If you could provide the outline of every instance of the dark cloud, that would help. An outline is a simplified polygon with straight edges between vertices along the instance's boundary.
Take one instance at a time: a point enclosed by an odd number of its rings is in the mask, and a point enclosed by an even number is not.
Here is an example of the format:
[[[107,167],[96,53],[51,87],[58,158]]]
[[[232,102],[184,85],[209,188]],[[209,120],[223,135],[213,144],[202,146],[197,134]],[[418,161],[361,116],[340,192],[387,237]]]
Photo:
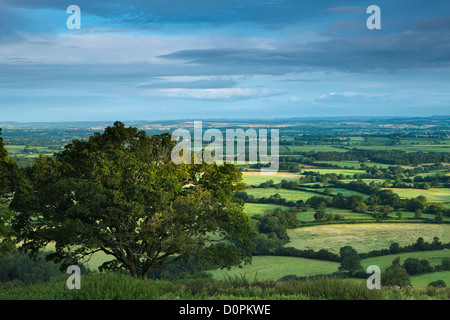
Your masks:
[[[184,61],[188,63],[233,65],[237,68],[252,68],[257,66],[262,73],[277,67],[286,72],[307,68],[321,68],[333,70],[356,72],[377,71],[394,71],[403,69],[426,68],[434,68],[450,65],[450,33],[445,29],[439,29],[433,32],[414,30],[407,31],[395,34],[384,34],[342,38],[313,42],[304,45],[292,46],[288,48],[282,46],[274,49],[234,49],[230,48],[220,49],[216,48],[197,50],[184,50],[161,56],[163,58]]]

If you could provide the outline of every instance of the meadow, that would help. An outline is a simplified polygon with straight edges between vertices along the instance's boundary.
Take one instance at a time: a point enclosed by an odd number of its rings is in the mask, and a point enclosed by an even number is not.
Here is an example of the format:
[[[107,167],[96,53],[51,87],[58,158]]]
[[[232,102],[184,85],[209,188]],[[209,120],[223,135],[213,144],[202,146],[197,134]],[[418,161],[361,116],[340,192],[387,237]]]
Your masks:
[[[362,223],[358,224],[345,224],[323,225],[304,227],[286,230],[291,241],[285,246],[301,249],[312,249],[317,251],[323,248],[338,254],[340,248],[347,245],[351,246],[361,253],[379,249],[388,248],[392,242],[396,242],[403,246],[408,245],[415,242],[419,237],[423,237],[425,241],[431,242],[434,237],[438,237],[445,243],[450,242],[450,225],[446,224],[401,223]]]
[[[364,166],[369,168],[373,167],[382,168],[387,168],[391,166],[393,166],[392,165],[373,162],[369,162],[349,161],[318,161],[317,163],[330,165],[337,166],[344,168],[346,167],[348,168],[361,169],[361,165],[365,165]]]
[[[243,172],[242,175],[243,181],[246,185],[250,186],[254,185],[258,185],[272,179],[275,183],[279,183],[283,180],[291,181],[295,181],[299,179],[303,175],[285,172],[280,172],[273,174],[265,174],[258,171],[251,171],[249,172]]]
[[[392,190],[402,198],[415,198],[421,195],[427,197],[427,202],[432,203],[443,203],[450,204],[450,188],[431,188],[427,190],[423,189],[405,188],[385,188]]]
[[[425,259],[429,261],[431,266],[433,266],[441,264],[442,259],[450,257],[450,250],[434,250],[432,251],[414,252],[394,254],[363,259],[361,260],[361,264],[365,270],[369,265],[376,265],[380,267],[381,271],[384,271],[388,267],[392,265],[392,261],[396,259],[396,258],[400,258],[400,265],[408,258],[416,258],[421,260]]]
[[[301,200],[305,201],[314,196],[317,196],[317,194],[311,192],[294,190],[285,189],[267,188],[253,188],[245,190],[248,195],[252,195],[256,198],[269,197],[278,193],[280,196],[288,201],[296,201]],[[327,197],[331,198],[331,196],[323,196]]]
[[[312,152],[310,151],[319,152],[344,152],[348,151],[346,149],[334,146],[326,145],[306,145],[302,146],[283,146],[284,148],[290,152]],[[280,148],[280,153],[283,154],[283,152]]]
[[[6,145],[6,148],[11,156],[17,157],[32,158],[38,157],[41,154],[45,156],[52,156],[55,152],[55,150],[51,149],[48,148],[50,147],[36,146],[14,145]],[[25,148],[27,148],[34,151],[26,152]]]
[[[244,212],[250,217],[257,214],[263,214],[267,211],[269,210],[269,211],[273,210],[277,208],[280,208],[284,210],[288,209],[288,207],[280,205],[273,204],[257,203],[245,203],[244,208]]]
[[[443,145],[439,144],[435,145],[431,144],[423,144],[419,145],[361,145],[349,147],[345,147],[349,150],[353,149],[368,150],[379,150],[394,151],[417,152],[450,152],[450,145]]]
[[[244,277],[250,281],[259,280],[277,280],[284,276],[291,274],[294,274],[298,276],[309,276],[321,274],[329,274],[337,271],[338,269],[339,263],[335,262],[294,257],[274,256],[254,256],[251,265],[244,266],[241,268],[234,268],[229,271],[227,270],[218,270],[208,271],[208,273],[212,274],[214,279],[219,280],[226,280],[227,277]]]

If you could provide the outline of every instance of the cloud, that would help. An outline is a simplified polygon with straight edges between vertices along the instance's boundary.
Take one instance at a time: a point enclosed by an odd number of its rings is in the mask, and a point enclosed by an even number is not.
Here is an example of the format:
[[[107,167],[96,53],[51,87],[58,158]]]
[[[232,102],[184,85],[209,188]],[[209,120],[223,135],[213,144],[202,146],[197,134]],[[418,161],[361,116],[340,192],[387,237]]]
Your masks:
[[[204,100],[236,100],[266,97],[279,94],[283,91],[279,90],[258,89],[244,88],[219,88],[199,89],[177,88],[167,88],[163,89],[151,89],[146,91],[146,94],[154,96],[173,98],[184,98]]]
[[[330,93],[321,95],[315,100],[318,102],[338,102],[340,103],[347,102],[345,103],[352,102],[362,101],[366,99],[365,95],[354,92],[344,92],[340,93],[332,92]]]
[[[206,80],[199,80],[184,82],[155,82],[148,84],[141,84],[136,87],[143,89],[203,89],[209,89],[226,88],[230,88],[236,86],[236,81],[229,79],[210,79]]]
[[[167,0],[136,0],[132,2],[124,0],[95,0],[77,0],[76,4],[87,14],[97,16],[115,23],[124,23],[137,25],[150,24],[181,23],[214,24],[214,25],[247,22],[270,28],[295,24],[299,21],[309,20],[315,16],[324,14],[321,9],[325,9],[335,2],[331,0],[322,1],[319,3],[294,0],[274,0],[270,1],[250,0],[243,1],[231,0],[182,0],[172,1],[169,6]],[[54,0],[1,0],[4,4],[13,8],[28,9],[42,9],[63,10],[72,3],[68,1]]]
[[[246,70],[262,73],[279,73],[300,71],[306,69],[324,69],[351,72],[363,72],[384,71],[393,72],[399,70],[425,68],[438,68],[450,65],[450,33],[445,30],[434,32],[426,32],[412,30],[393,34],[382,34],[367,36],[344,37],[337,39],[328,39],[307,43],[287,46],[280,40],[273,49],[231,48],[218,48],[187,50],[182,50],[159,56],[159,58],[197,64],[233,66],[237,69]]]

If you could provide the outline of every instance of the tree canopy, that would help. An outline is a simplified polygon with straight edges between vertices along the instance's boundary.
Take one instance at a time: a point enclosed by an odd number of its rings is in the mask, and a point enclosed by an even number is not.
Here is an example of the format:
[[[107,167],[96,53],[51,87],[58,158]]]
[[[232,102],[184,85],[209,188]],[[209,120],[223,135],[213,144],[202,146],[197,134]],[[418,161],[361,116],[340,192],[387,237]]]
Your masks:
[[[152,268],[161,268],[173,262],[193,256],[229,267],[250,261],[251,238],[254,234],[248,218],[243,212],[243,201],[232,196],[237,191],[243,189],[241,172],[232,165],[182,164],[176,165],[169,159],[175,143],[169,133],[151,136],[133,127],[126,127],[122,122],[117,122],[102,133],[96,133],[87,140],[74,140],[53,158],[40,156],[32,167],[26,169],[24,173],[26,181],[17,191],[10,206],[17,212],[13,227],[17,233],[17,241],[22,242],[21,250],[36,254],[52,242],[55,246],[55,252],[48,254],[47,258],[54,261],[63,261],[65,266],[84,260],[100,250],[113,258],[102,265],[101,269],[125,268],[136,278],[145,279]]]

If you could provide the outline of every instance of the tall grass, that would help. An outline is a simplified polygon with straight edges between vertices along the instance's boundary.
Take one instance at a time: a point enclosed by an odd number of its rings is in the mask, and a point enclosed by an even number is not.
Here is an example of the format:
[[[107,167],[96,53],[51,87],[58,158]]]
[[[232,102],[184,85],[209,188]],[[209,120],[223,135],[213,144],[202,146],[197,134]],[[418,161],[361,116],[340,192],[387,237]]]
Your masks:
[[[26,286],[18,285],[6,290],[0,291],[0,299],[13,300],[97,300],[152,300],[162,296],[166,289],[168,281],[154,281],[150,280],[146,281],[138,281],[126,275],[121,275],[110,273],[92,273],[82,276],[81,285],[81,289],[68,289],[66,283],[67,276],[62,276],[54,278],[50,281],[41,284]]]
[[[308,279],[301,281],[291,280],[279,282],[277,286],[277,292],[286,295],[304,295],[316,300],[379,300],[386,299],[385,293],[381,290],[371,290],[367,288],[365,283],[354,281],[350,279],[346,280],[342,279],[326,277],[316,277],[313,279]]]
[[[187,300],[191,299],[202,300],[212,299],[217,300],[263,299],[270,300],[387,300],[414,299],[450,299],[450,288],[401,289],[385,288],[378,290],[369,290],[364,283],[352,280],[326,277],[318,277],[302,280],[259,281],[255,279],[249,280],[242,276],[230,277],[224,281],[213,280],[204,278],[172,281],[162,280],[135,280],[129,276],[110,273],[102,274],[92,273],[82,276],[81,289],[75,289],[69,290],[66,285],[67,275],[61,276],[44,283],[28,285],[18,282],[0,283],[0,300],[167,300],[180,299]]]

